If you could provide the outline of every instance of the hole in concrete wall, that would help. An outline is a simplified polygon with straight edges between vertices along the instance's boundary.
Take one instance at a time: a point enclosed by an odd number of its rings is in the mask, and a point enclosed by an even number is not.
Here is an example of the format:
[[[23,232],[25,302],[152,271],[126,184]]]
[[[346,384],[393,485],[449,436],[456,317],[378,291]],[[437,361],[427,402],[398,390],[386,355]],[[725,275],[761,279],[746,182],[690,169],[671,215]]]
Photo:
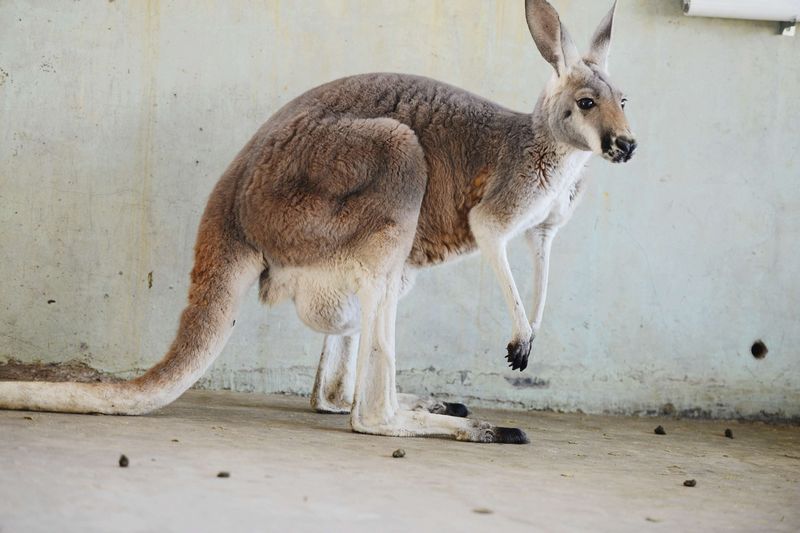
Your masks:
[[[751,353],[755,359],[763,359],[767,355],[768,351],[767,347],[762,340],[757,340],[752,344],[751,349]]]

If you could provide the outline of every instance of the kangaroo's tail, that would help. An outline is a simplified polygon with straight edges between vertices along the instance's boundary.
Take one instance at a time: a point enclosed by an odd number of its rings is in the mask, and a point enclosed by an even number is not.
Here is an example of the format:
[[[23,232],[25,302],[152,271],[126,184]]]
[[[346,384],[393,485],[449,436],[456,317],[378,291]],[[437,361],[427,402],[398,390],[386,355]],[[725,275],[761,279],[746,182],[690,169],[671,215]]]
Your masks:
[[[262,256],[243,240],[234,209],[235,179],[231,168],[215,187],[201,221],[195,249],[195,263],[192,271],[188,305],[182,314],[177,335],[165,357],[143,375],[134,380],[118,383],[35,382],[0,382],[0,408],[77,413],[142,414],[159,408],[173,401],[198,380],[222,350],[233,328],[240,301],[247,290],[258,278],[264,267]]]

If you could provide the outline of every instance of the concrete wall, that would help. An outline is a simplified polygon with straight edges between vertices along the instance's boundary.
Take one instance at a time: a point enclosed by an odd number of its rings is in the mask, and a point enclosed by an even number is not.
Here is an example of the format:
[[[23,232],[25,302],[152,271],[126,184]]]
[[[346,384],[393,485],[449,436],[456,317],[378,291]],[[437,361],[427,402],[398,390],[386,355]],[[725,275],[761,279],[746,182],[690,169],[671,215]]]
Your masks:
[[[236,152],[275,109],[303,90],[336,77],[367,71],[403,71],[432,76],[462,86],[519,110],[531,110],[550,71],[530,40],[520,0],[314,1],[4,1],[0,12],[0,358],[51,361],[76,359],[121,376],[133,375],[160,358],[173,335],[185,298],[196,226],[208,192]],[[421,274],[417,288],[400,304],[398,336],[399,385],[406,391],[441,393],[478,403],[602,412],[648,412],[671,402],[677,410],[718,415],[800,415],[800,334],[800,255],[800,38],[779,37],[773,23],[684,18],[678,1],[621,0],[611,61],[614,77],[630,94],[629,116],[642,146],[636,158],[625,167],[592,160],[590,189],[575,218],[555,242],[550,296],[544,324],[526,373],[507,372],[503,358],[511,329],[500,292],[487,264],[477,256]],[[235,335],[202,385],[239,390],[309,392],[322,338],[303,328],[289,305],[263,309],[252,295]],[[610,2],[555,0],[563,19],[583,46]],[[530,301],[529,257],[522,241],[512,243],[511,256],[520,289]],[[749,349],[758,338],[770,349],[765,359],[755,360]]]

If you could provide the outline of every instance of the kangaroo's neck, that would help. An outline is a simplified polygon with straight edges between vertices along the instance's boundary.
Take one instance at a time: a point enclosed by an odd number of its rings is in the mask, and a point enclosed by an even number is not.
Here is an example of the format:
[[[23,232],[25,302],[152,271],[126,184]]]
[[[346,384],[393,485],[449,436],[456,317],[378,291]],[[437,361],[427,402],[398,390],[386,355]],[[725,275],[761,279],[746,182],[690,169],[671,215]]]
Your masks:
[[[538,176],[541,182],[555,186],[560,181],[572,183],[577,179],[585,163],[592,155],[591,151],[586,151],[560,139],[554,129],[561,117],[552,117],[553,110],[547,109],[544,99],[540,97],[534,112],[530,115],[534,150],[534,167],[540,175]]]
[[[592,154],[559,140],[552,128],[547,110],[543,108],[541,98],[533,113],[525,115],[521,114],[509,119],[504,135],[500,138],[501,148],[496,150],[498,158],[513,156],[504,162],[498,160],[498,168],[502,173],[525,177],[530,182],[537,184],[538,188],[549,190],[560,190],[577,180],[584,165]]]

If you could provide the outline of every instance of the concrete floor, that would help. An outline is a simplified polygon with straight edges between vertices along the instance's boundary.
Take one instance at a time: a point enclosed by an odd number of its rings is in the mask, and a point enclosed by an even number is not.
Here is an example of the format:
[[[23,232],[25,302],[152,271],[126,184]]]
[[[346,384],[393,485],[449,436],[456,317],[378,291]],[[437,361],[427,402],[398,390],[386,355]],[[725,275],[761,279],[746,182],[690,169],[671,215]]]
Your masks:
[[[303,398],[192,391],[168,408],[145,417],[110,417],[0,411],[0,532],[65,531],[465,531],[682,530],[799,531],[800,527],[800,428],[750,423],[614,417],[477,410],[483,419],[524,428],[533,442],[528,446],[482,445],[434,439],[405,439],[357,435],[348,431],[346,416],[312,414]],[[392,451],[402,446],[408,454],[403,459],[391,458]],[[117,466],[121,452],[131,459],[128,469]],[[668,435],[654,435],[657,424],[665,426]],[[687,478],[698,481],[693,489],[682,485]],[[722,436],[728,426],[733,432],[734,440]],[[219,471],[229,471],[230,478],[217,478]]]

